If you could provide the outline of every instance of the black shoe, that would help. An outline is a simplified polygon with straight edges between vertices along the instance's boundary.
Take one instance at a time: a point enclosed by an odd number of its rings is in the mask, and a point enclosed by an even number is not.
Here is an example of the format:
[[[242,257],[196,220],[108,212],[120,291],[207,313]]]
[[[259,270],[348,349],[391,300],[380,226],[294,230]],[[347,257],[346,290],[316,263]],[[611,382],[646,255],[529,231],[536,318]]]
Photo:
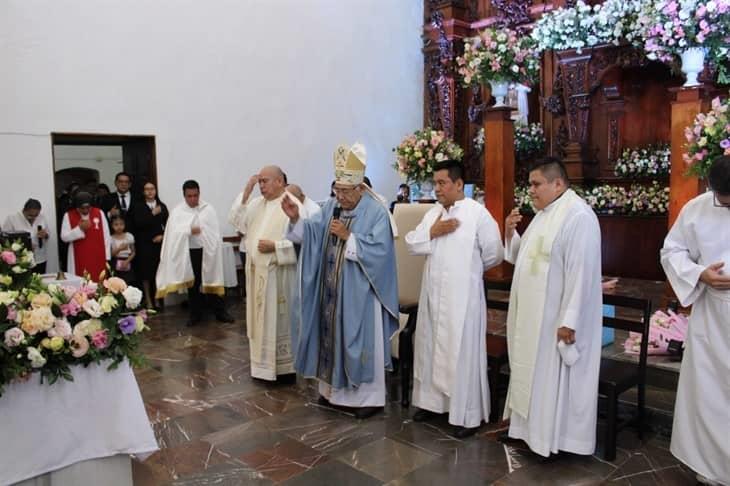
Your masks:
[[[218,322],[227,323],[233,323],[234,319],[228,312],[224,311],[217,314],[216,315],[216,319]]]
[[[361,407],[359,408],[355,408],[354,411],[355,417],[358,419],[366,419],[371,417],[385,408],[383,407]]]
[[[196,325],[200,323],[201,321],[201,317],[199,316],[190,316],[186,324],[186,326],[191,327]]]
[[[434,418],[440,414],[427,410],[423,409],[419,409],[418,411],[413,414],[412,420],[415,422],[422,422],[427,421]]]
[[[331,404],[328,399],[321,395],[320,395],[317,401],[318,404],[322,406],[329,407],[331,406]]]
[[[463,439],[469,437],[473,435],[478,431],[479,427],[468,428],[464,427],[456,426],[454,428],[453,436],[459,439]]]
[[[288,373],[290,374],[277,375],[276,382],[278,384],[296,384],[296,373]]]

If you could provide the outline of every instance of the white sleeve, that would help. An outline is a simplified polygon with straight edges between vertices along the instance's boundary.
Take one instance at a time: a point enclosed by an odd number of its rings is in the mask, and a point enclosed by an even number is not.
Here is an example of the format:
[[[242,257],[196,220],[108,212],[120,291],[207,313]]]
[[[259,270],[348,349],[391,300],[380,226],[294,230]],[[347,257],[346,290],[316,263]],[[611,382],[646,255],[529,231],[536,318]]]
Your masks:
[[[502,243],[498,225],[489,212],[487,211],[485,216],[481,217],[478,223],[477,230],[477,239],[479,246],[484,271],[501,263],[504,257],[504,250]]]
[[[352,261],[358,261],[357,249],[357,245],[356,240],[353,234],[351,233],[346,242],[345,249],[345,259]]]
[[[85,234],[83,230],[79,227],[71,228],[69,219],[68,214],[65,214],[62,221],[61,234],[60,234],[62,241],[68,243],[85,238]],[[102,218],[103,221],[106,222],[106,218]],[[107,252],[109,251],[107,248]]]
[[[108,224],[106,218],[103,217],[101,218],[102,222],[103,235],[104,239],[106,252],[106,259],[107,261],[111,260],[111,247],[110,249],[111,238]]]
[[[510,240],[505,240],[504,256],[504,260],[510,263],[515,264],[517,259],[521,242],[521,238],[518,232],[516,230]]]
[[[246,218],[248,204],[242,204],[243,193],[239,193],[239,195],[235,198],[229,211],[228,222],[238,231],[243,234],[245,234],[247,225]]]
[[[683,210],[667,235],[660,253],[661,263],[674,292],[683,306],[688,306],[694,303],[703,291],[706,285],[699,280],[701,274],[706,268],[696,263],[700,259],[696,244],[692,244],[692,236],[686,225],[686,216]]]
[[[430,231],[431,227],[433,224],[427,213],[415,229],[407,233],[405,237],[405,241],[408,251],[412,255],[430,255],[432,250]]]
[[[297,263],[297,257],[294,245],[291,240],[282,239],[274,242],[275,246],[275,253],[277,261],[277,265],[293,265]]]

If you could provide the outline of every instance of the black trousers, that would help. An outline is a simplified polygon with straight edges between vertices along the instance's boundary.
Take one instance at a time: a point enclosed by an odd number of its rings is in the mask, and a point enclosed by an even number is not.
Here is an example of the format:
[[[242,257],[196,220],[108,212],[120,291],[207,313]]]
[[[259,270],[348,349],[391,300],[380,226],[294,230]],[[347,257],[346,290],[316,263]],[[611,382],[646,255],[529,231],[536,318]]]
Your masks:
[[[204,298],[207,299],[207,303],[217,316],[224,313],[224,301],[220,296],[211,294],[202,294],[200,290],[202,283],[202,263],[203,249],[191,249],[189,252],[195,280],[193,286],[188,289],[189,313],[192,318],[199,320],[202,316],[204,305]]]
[[[32,270],[35,273],[41,274],[45,274],[46,272],[46,263],[48,262],[44,262],[36,264]]]

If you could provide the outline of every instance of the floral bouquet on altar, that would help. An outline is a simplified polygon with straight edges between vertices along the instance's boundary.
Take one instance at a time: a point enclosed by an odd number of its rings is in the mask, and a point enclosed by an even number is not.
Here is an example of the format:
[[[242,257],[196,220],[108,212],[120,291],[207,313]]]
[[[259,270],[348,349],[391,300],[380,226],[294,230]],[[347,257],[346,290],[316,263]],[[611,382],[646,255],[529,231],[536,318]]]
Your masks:
[[[74,381],[70,366],[80,364],[85,366],[110,359],[109,370],[114,369],[126,358],[134,367],[142,364],[143,358],[138,349],[141,332],[148,329],[146,312],[138,309],[143,294],[139,289],[129,286],[119,277],[102,278],[100,285],[86,279],[79,288],[71,286],[45,285],[38,274],[32,274],[29,279],[21,282],[4,273],[0,277],[0,396],[6,384],[30,378],[37,371],[42,379],[53,385],[59,378]],[[11,251],[19,261],[24,258],[24,250],[3,250],[2,257],[4,263],[12,259],[6,251]]]
[[[501,29],[487,28],[472,39],[466,39],[464,43],[464,54],[456,59],[458,70],[462,77],[465,85],[482,84],[493,81],[512,82],[526,84],[532,84],[537,78],[540,67],[540,58],[535,48],[535,42],[528,36],[521,35],[510,29]]]
[[[703,59],[705,53],[717,66],[720,83],[730,82],[725,62],[730,51],[730,0],[659,0],[657,1],[645,1],[639,19],[645,50],[649,59],[670,63],[682,56],[683,64],[687,62],[685,57],[688,50],[695,48]],[[703,63],[699,62],[697,73],[702,71]]]
[[[718,98],[712,99],[711,110],[707,113],[701,113],[697,115],[693,126],[685,128],[685,136],[687,140],[686,152],[683,156],[684,160],[688,166],[688,173],[700,177],[705,177],[713,160],[721,155],[730,155],[730,98],[723,101]]]
[[[517,159],[523,160],[544,152],[546,143],[543,129],[540,123],[525,124],[523,123],[515,123],[514,130],[515,154]]]
[[[671,340],[685,342],[688,328],[688,318],[683,314],[678,314],[668,309],[667,313],[660,311],[656,311],[650,318],[648,350],[648,355],[668,355],[668,345]],[[627,353],[639,355],[642,335],[640,333],[630,332],[628,337],[624,344],[624,348]]]
[[[32,269],[34,268],[35,264],[32,252],[27,249],[19,242],[5,244],[0,246],[0,288],[19,287],[24,287],[30,284],[33,277]]]
[[[461,161],[463,154],[463,149],[446,136],[445,132],[426,128],[408,136],[393,150],[396,154],[396,160],[393,167],[407,180],[415,182],[421,182],[430,180],[433,173],[433,166],[438,162],[449,160]]]
[[[624,150],[620,158],[616,160],[615,165],[614,172],[617,176],[624,177],[639,177],[662,176],[670,174],[671,160],[670,162],[671,152],[669,144],[659,144],[661,145],[630,149],[628,148]]]
[[[627,193],[626,204],[623,213],[635,215],[657,215],[664,214],[668,211],[669,201],[669,187],[660,185],[658,181],[654,181],[649,185],[633,184]]]

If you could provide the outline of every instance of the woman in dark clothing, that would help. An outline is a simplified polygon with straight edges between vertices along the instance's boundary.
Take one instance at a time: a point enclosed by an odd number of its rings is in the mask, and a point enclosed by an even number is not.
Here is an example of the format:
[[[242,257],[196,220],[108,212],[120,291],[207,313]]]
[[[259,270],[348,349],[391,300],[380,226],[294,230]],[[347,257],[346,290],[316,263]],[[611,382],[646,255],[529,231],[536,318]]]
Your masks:
[[[143,204],[135,204],[133,218],[135,231],[136,255],[135,259],[137,275],[142,282],[147,306],[153,308],[156,301],[154,297],[156,292],[155,281],[156,274],[160,259],[161,245],[165,227],[169,215],[167,206],[158,199],[156,186],[152,183],[148,182],[143,185]]]

